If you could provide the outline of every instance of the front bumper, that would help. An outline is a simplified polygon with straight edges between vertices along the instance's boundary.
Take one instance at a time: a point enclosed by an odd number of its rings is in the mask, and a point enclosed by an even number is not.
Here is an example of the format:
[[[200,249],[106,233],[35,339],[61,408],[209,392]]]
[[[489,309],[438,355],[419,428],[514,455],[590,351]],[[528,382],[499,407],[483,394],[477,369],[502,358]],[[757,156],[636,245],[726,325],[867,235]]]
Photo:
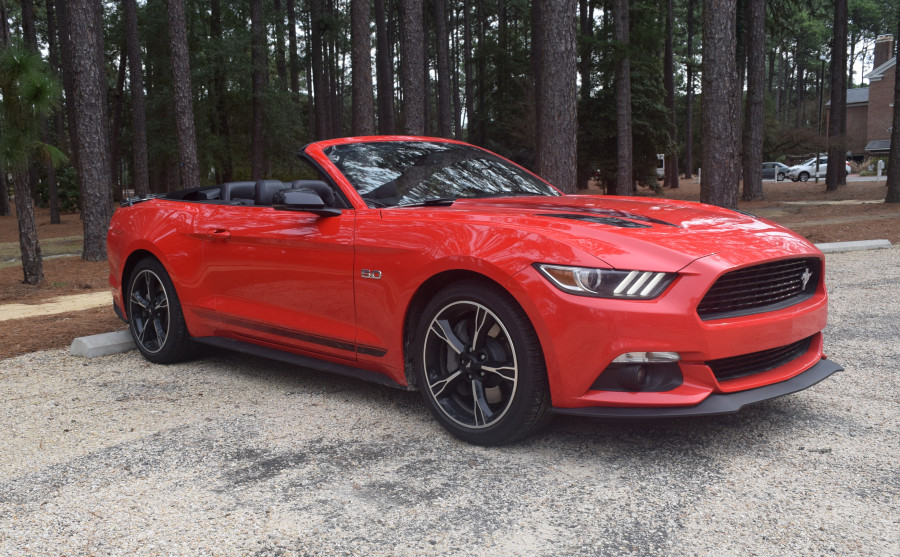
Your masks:
[[[712,393],[697,405],[686,407],[607,407],[600,406],[576,408],[552,408],[553,413],[589,418],[657,418],[699,416],[735,413],[745,406],[803,390],[823,380],[836,372],[844,370],[841,366],[829,360],[823,359],[806,371],[785,381],[753,389],[729,393]]]

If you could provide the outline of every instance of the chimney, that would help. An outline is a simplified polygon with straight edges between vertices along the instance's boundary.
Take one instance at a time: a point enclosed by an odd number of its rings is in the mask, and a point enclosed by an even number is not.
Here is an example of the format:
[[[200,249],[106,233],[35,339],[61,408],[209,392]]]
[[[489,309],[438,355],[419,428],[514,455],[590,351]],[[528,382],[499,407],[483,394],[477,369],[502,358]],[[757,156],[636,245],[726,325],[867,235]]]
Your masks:
[[[894,56],[894,41],[892,35],[882,35],[877,37],[874,48],[874,55],[873,68],[877,68]]]

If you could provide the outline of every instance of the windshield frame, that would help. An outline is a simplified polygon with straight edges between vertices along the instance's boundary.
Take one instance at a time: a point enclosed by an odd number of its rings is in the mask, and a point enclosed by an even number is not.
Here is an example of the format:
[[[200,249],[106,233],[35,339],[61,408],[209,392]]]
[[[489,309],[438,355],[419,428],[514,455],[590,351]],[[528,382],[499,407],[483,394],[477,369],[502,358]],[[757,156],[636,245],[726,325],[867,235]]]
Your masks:
[[[384,136],[325,141],[307,146],[306,153],[319,159],[319,153],[368,208],[381,209],[425,206],[434,207],[452,205],[455,200],[487,197],[540,196],[561,196],[562,192],[532,172],[505,158],[482,148],[453,140],[403,136]]]

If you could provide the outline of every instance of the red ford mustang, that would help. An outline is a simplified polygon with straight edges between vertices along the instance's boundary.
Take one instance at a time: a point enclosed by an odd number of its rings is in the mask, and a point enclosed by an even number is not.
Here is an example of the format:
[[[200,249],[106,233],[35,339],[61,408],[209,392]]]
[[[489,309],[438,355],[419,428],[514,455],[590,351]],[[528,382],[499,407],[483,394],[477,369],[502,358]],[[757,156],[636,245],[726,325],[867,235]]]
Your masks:
[[[842,368],[824,358],[822,337],[827,311],[823,256],[813,245],[785,228],[752,216],[702,204],[655,199],[565,195],[535,175],[488,151],[455,141],[410,137],[332,139],[304,147],[302,180],[237,182],[126,201],[111,220],[108,248],[116,312],[128,323],[140,352],[152,362],[169,363],[185,358],[194,342],[243,351],[421,392],[434,417],[455,436],[474,443],[495,444],[522,438],[542,426],[553,413],[593,417],[672,417],[735,412],[744,405],[805,389]]]

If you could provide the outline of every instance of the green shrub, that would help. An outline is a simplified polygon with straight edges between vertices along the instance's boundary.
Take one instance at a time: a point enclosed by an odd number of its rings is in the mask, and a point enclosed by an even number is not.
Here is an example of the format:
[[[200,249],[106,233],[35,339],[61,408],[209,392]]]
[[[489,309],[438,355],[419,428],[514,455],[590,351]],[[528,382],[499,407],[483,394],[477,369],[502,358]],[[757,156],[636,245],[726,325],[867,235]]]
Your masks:
[[[60,212],[67,213],[72,213],[80,211],[80,197],[77,182],[76,170],[70,165],[66,165],[57,169],[57,191],[59,199],[59,206]],[[46,180],[41,180],[38,187],[39,206],[46,207],[49,205],[49,193]]]

